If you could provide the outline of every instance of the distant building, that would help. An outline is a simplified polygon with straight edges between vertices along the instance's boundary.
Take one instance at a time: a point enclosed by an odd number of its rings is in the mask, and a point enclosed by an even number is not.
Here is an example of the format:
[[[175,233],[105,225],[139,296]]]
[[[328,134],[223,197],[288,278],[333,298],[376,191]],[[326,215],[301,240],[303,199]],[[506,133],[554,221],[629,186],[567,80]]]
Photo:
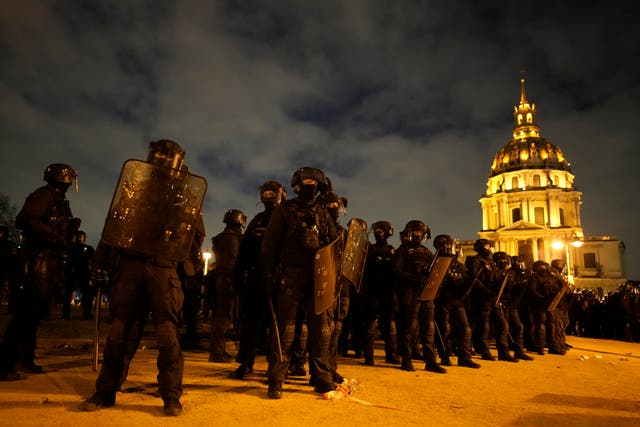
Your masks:
[[[536,122],[536,107],[527,100],[525,89],[525,79],[522,75],[520,103],[514,107],[515,124],[512,138],[495,156],[490,170],[485,193],[480,200],[482,211],[482,229],[478,235],[494,242],[495,250],[522,257],[531,265],[536,259],[550,262],[554,259],[564,259],[567,263],[567,273],[570,281],[580,288],[600,288],[604,291],[616,288],[626,279],[623,261],[624,243],[613,236],[586,236],[581,224],[580,215],[582,193],[577,189],[570,165],[560,148],[540,135],[540,129]],[[473,242],[464,242],[466,247]],[[475,252],[467,250],[467,255]]]

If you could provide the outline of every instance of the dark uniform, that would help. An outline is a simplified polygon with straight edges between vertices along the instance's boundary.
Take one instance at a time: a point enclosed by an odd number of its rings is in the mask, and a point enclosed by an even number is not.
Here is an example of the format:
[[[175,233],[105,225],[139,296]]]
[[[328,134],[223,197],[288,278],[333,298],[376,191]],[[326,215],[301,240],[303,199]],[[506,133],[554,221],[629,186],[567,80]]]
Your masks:
[[[496,252],[493,256],[495,262],[498,268],[501,279],[501,283],[506,279],[504,283],[504,288],[499,300],[499,308],[501,308],[508,323],[509,335],[513,341],[514,357],[517,359],[530,361],[534,359],[527,355],[524,350],[524,328],[519,315],[519,309],[520,303],[528,278],[523,261],[516,257],[517,261],[513,262],[511,258],[504,252]]]
[[[24,257],[25,261],[23,285],[12,299],[12,317],[4,333],[0,347],[0,380],[11,380],[24,378],[16,371],[16,367],[28,373],[42,373],[42,367],[34,363],[37,331],[40,322],[48,313],[52,298],[62,290],[62,278],[66,260],[72,238],[80,224],[80,220],[73,217],[65,194],[68,188],[77,177],[76,172],[67,164],[52,164],[44,171],[44,180],[49,184],[36,190],[28,196],[23,207],[16,217],[16,227],[22,230],[24,238]]]
[[[318,190],[327,189],[326,179],[323,172],[314,168],[304,167],[295,172],[292,179],[292,185],[298,197],[288,200],[275,208],[263,239],[261,265],[264,286],[272,288],[276,301],[277,316],[280,339],[280,351],[273,351],[269,356],[268,376],[269,390],[269,398],[281,398],[282,388],[289,366],[296,325],[296,319],[300,306],[304,307],[309,332],[308,345],[310,369],[314,377],[315,391],[323,393],[335,389],[329,365],[329,347],[331,335],[331,315],[328,309],[316,314],[314,308],[314,258],[318,249],[331,243],[338,237],[331,217],[325,207],[315,200]]]
[[[458,366],[474,368],[481,367],[471,359],[471,331],[466,312],[464,296],[469,285],[467,268],[457,260],[457,249],[452,238],[447,235],[438,235],[434,240],[434,246],[440,254],[455,255],[451,262],[441,285],[440,291],[435,301],[436,311],[436,321],[440,326],[442,342],[439,344],[444,348],[440,349],[444,365],[449,365],[448,360],[453,351],[458,357]]]
[[[363,329],[360,334],[363,339],[363,352],[365,363],[370,366],[374,364],[374,345],[378,326],[385,344],[385,362],[395,364],[400,363],[397,351],[396,317],[398,312],[398,301],[395,289],[393,266],[392,262],[395,248],[386,241],[393,233],[393,228],[388,221],[377,221],[371,226],[376,242],[369,245],[365,265],[361,293],[363,301]]]
[[[182,406],[179,400],[183,392],[182,385],[184,358],[181,350],[178,329],[183,302],[182,284],[178,274],[178,261],[167,255],[151,256],[132,249],[111,247],[101,240],[96,250],[93,276],[99,277],[115,256],[115,270],[109,272],[114,281],[110,294],[111,325],[103,355],[103,364],[96,382],[96,392],[82,404],[85,411],[92,411],[114,405],[116,392],[125,380],[129,364],[136,351],[150,312],[155,323],[158,348],[158,375],[159,395],[163,399],[165,416],[178,416],[181,412]],[[176,142],[168,140],[150,142],[147,163],[161,168],[164,173],[154,176],[159,180],[178,181],[177,174],[189,172],[183,163],[184,151]],[[165,199],[166,195],[155,192],[151,194],[140,194],[141,197],[149,197],[154,202],[149,205],[176,204],[171,200]],[[199,217],[198,207],[195,211],[196,218],[191,226],[195,228]]]
[[[236,266],[243,232],[243,228],[246,224],[246,215],[238,209],[230,209],[225,214],[222,221],[227,225],[222,232],[212,238],[212,247],[216,260],[216,267],[214,271],[216,292],[216,300],[211,328],[211,336],[209,352],[209,362],[225,363],[234,359],[226,352],[225,339],[227,332],[235,326],[238,296],[236,290]]]
[[[257,214],[249,223],[241,241],[237,261],[238,291],[240,297],[239,318],[240,341],[236,361],[241,364],[234,373],[235,378],[244,379],[252,372],[258,347],[265,349],[266,333],[267,324],[270,318],[268,296],[261,287],[260,262],[262,241],[274,209],[278,205],[286,198],[283,185],[278,182],[274,181],[267,181],[260,188],[260,198],[266,209]]]
[[[517,360],[510,355],[508,344],[508,325],[502,309],[495,306],[500,287],[502,278],[491,256],[490,242],[485,239],[477,239],[474,245],[477,255],[467,259],[466,265],[469,270],[469,274],[472,279],[470,299],[470,308],[473,314],[474,327],[472,333],[472,338],[476,352],[480,353],[483,360],[495,360],[489,349],[489,338],[492,322],[495,327],[495,339],[498,352],[498,359],[503,361],[516,362]]]
[[[83,318],[88,319],[92,319],[92,309],[94,297],[94,290],[91,284],[91,264],[95,251],[93,247],[86,244],[86,233],[79,231],[76,235],[76,239],[71,248],[69,259],[69,264],[67,280],[68,285],[68,289],[80,291],[81,295],[81,306],[83,313]],[[65,296],[63,303],[63,318],[69,318],[70,312],[70,304],[71,292]]]
[[[205,229],[203,220],[201,215],[195,229],[194,240],[190,252],[188,260],[179,264],[178,269],[178,274],[181,280],[184,297],[182,316],[182,321],[185,326],[185,333],[182,337],[182,348],[190,347],[194,348],[198,347],[199,336],[197,327],[198,315],[201,305],[202,292],[201,290],[204,284],[204,262],[201,249],[205,236]]]
[[[426,246],[422,245],[422,240],[430,238],[430,230],[422,221],[413,220],[408,222],[405,228],[408,241],[400,245],[393,258],[393,264],[396,277],[399,305],[399,352],[402,358],[401,369],[408,371],[413,371],[411,342],[417,331],[421,342],[426,370],[438,373],[444,373],[447,371],[437,364],[435,344],[435,325],[434,321],[435,309],[433,300],[423,301],[419,299],[431,263],[433,259],[433,255]]]
[[[548,343],[550,354],[564,354],[565,352],[556,338],[555,330],[556,324],[553,318],[553,312],[549,312],[548,308],[556,295],[561,290],[561,285],[554,276],[551,275],[549,264],[543,261],[535,261],[532,266],[533,274],[530,279],[528,288],[530,308],[533,319],[533,329],[535,348],[539,355],[544,355],[544,347]]]
[[[338,384],[342,383],[344,379],[337,371],[337,356],[339,348],[343,347],[343,352],[347,352],[349,347],[351,329],[353,316],[352,307],[350,303],[351,299],[353,285],[345,278],[341,276],[339,279],[339,290],[338,295],[333,313],[332,330],[329,353],[330,368],[332,372],[333,381]],[[338,236],[342,236],[343,248],[346,241],[348,230],[339,223],[339,219],[346,211],[347,199],[339,196],[332,191],[318,198],[328,211],[333,219]]]

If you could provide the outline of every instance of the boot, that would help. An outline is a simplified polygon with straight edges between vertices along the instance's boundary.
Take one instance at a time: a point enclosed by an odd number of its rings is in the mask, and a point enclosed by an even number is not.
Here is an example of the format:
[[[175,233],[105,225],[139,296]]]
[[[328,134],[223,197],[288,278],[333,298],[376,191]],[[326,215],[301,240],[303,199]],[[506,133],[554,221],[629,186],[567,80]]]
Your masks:
[[[458,366],[463,367],[473,368],[476,369],[480,368],[481,365],[475,362],[470,358],[466,359],[462,358],[458,358]]]
[[[523,351],[521,350],[522,351],[517,351],[513,354],[516,359],[528,361],[534,360],[534,358],[528,355]]]
[[[177,399],[167,399],[164,404],[164,415],[166,416],[170,416],[175,417],[180,415],[182,411],[182,406],[179,400]]]
[[[436,373],[442,374],[446,373],[446,369],[445,369],[436,363],[434,362],[427,362],[425,365],[425,370]]]
[[[412,360],[408,358],[403,358],[401,365],[401,368],[402,370],[411,372],[415,371],[415,369],[413,365]]]
[[[501,353],[503,354],[499,355],[498,360],[502,361],[513,362],[513,363],[518,362],[518,360],[512,356],[507,352],[508,353]]]
[[[115,392],[97,391],[93,395],[83,402],[82,406],[82,410],[89,412],[96,411],[100,409],[110,407],[115,405]]]
[[[243,364],[241,364],[236,370],[233,375],[236,379],[244,380],[248,378],[251,373],[253,372],[253,368],[250,366]]]
[[[268,388],[268,397],[272,399],[281,399],[282,397],[282,382],[280,381],[269,381]]]

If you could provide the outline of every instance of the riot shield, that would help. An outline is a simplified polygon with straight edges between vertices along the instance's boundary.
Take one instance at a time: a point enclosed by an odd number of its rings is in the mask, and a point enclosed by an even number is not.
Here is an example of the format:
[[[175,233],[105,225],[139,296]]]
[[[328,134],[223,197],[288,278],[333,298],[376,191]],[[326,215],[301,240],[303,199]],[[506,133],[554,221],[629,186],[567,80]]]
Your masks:
[[[434,299],[448,271],[450,265],[454,257],[452,256],[437,256],[429,274],[423,287],[419,299],[423,301],[428,301]]]
[[[157,256],[176,261],[187,259],[195,231],[195,226],[198,219],[208,184],[204,178],[181,171],[162,167],[138,160],[127,160],[123,166],[102,233],[102,240],[109,245],[120,248],[125,248],[144,255]]]
[[[557,306],[569,288],[568,284],[563,280],[563,285],[549,305],[546,311],[551,312],[557,308]]]
[[[342,275],[359,291],[369,244],[367,230],[367,224],[364,220],[357,218],[352,218],[349,223],[345,245],[342,257],[342,265],[341,267]]]
[[[314,261],[314,310],[315,314],[319,314],[326,310],[334,303],[337,296],[338,279],[340,275],[340,262],[342,254],[343,239],[342,235],[328,245],[319,249],[316,253]]]
[[[511,274],[511,270],[509,267],[509,269],[506,273],[501,283],[501,286],[498,293],[495,304],[495,307],[498,307],[500,303],[500,300],[504,292],[507,283]]]

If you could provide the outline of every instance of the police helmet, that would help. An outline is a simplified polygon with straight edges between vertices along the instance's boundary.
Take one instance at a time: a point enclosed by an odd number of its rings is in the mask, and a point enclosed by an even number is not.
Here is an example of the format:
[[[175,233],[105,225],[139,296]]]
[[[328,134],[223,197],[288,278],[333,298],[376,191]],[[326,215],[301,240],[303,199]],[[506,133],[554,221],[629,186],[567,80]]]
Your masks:
[[[311,183],[316,182],[318,191],[322,192],[326,192],[328,190],[329,186],[327,179],[323,171],[319,169],[311,167],[302,167],[295,171],[292,177],[291,185],[294,189],[294,191],[298,192],[299,188],[306,183]]]
[[[341,213],[345,213],[348,202],[348,198],[339,196],[336,192],[330,191],[326,193],[319,196],[321,202],[329,209],[338,209]]]
[[[156,141],[149,142],[147,161],[149,163],[155,164],[160,166],[175,169],[181,169],[183,165],[185,153],[184,149],[176,142],[168,139],[163,139]]]
[[[394,229],[391,223],[387,221],[383,220],[375,222],[371,225],[371,229],[375,236],[378,236],[379,239],[387,239],[394,234]]]
[[[522,257],[518,256],[512,256],[511,259],[511,265],[514,270],[521,271],[526,271],[526,263]]]
[[[284,186],[280,182],[274,181],[267,181],[259,187],[261,202],[266,205],[274,206],[280,203],[284,200],[286,200],[286,192]]]
[[[485,256],[489,256],[491,253],[491,243],[492,242],[487,239],[477,239],[475,242],[473,247],[476,252],[480,255]]]
[[[433,242],[434,248],[436,248],[439,253],[443,254],[452,255],[456,255],[456,242],[450,235],[442,234],[436,236]]]
[[[532,270],[536,273],[541,275],[545,275],[549,273],[549,265],[547,262],[539,260],[540,261],[535,261],[532,266]]]
[[[505,269],[511,265],[511,260],[507,253],[502,251],[498,251],[493,254],[493,260],[497,266],[501,269]]]
[[[553,259],[551,263],[551,267],[558,271],[562,271],[565,268],[566,264],[564,260],[560,259]]]
[[[241,210],[235,209],[230,209],[225,213],[223,218],[223,222],[227,224],[231,224],[233,223],[239,225],[243,227],[245,226],[247,217]]]
[[[431,231],[429,227],[423,222],[419,220],[410,220],[405,226],[405,230],[407,233],[407,238],[409,242],[418,242],[420,243],[426,239],[431,239]]]
[[[55,163],[48,166],[45,170],[43,176],[44,181],[50,184],[58,183],[63,184],[71,184],[78,176],[76,171],[72,167],[67,164],[59,163]]]

